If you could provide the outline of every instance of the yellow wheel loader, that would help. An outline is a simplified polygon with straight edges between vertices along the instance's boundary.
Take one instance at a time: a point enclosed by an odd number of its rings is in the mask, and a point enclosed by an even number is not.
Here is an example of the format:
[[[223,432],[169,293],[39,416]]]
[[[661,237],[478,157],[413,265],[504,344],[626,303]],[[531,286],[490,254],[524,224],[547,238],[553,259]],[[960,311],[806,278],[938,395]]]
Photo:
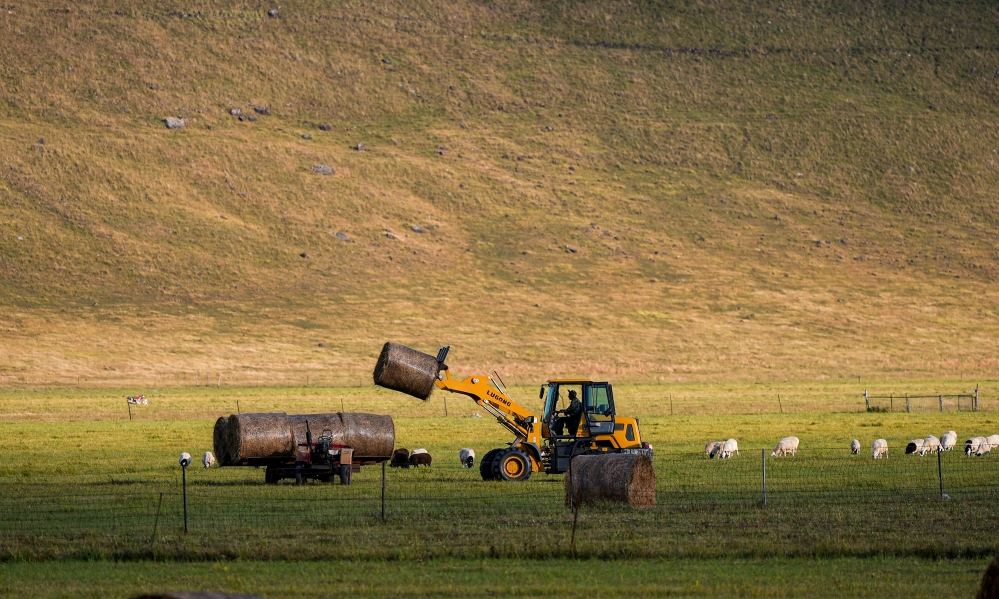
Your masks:
[[[570,459],[575,455],[609,453],[633,453],[653,456],[652,446],[642,441],[638,419],[618,416],[616,412],[612,384],[585,379],[552,379],[540,387],[539,399],[545,401],[541,417],[512,400],[506,390],[506,386],[497,374],[475,375],[460,379],[453,377],[445,361],[451,346],[441,347],[435,360],[431,355],[420,354],[430,359],[419,365],[420,373],[434,374],[436,387],[445,391],[467,395],[516,437],[508,446],[491,450],[480,460],[480,473],[483,480],[523,481],[528,479],[533,472],[559,474],[568,471]],[[379,370],[376,366],[375,382],[379,385]],[[403,385],[391,387],[409,393]],[[410,393],[425,400],[427,394]],[[407,364],[410,374],[417,366]]]

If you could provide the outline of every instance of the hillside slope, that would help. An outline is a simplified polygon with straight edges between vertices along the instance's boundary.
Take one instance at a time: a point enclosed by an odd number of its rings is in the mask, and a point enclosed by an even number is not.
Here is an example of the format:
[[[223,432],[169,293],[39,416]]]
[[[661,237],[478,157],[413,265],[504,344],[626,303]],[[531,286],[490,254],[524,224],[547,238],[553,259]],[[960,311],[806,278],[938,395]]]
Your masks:
[[[241,382],[358,381],[365,377],[382,342],[390,338],[430,351],[452,343],[455,364],[531,376],[571,374],[647,379],[988,375],[997,365],[997,166],[999,142],[999,10],[992,3],[818,3],[785,9],[783,2],[651,4],[624,2],[408,2],[284,3],[272,18],[269,5],[217,2],[205,6],[171,2],[52,4],[30,1],[0,10],[0,328],[0,382],[182,381],[211,372]],[[187,128],[168,131],[162,119],[183,116]]]

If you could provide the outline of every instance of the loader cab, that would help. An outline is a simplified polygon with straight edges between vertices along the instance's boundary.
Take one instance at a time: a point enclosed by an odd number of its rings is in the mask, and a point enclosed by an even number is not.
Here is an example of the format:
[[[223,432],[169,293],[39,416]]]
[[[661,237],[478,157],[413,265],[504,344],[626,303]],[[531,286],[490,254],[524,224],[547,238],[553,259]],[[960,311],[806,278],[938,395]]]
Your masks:
[[[569,391],[574,389],[583,406],[582,422],[579,424],[577,436],[591,436],[614,432],[614,417],[616,413],[614,405],[612,384],[605,382],[596,382],[580,379],[550,380],[546,386],[542,386],[541,393],[545,400],[543,422],[550,423],[555,412],[569,407]]]

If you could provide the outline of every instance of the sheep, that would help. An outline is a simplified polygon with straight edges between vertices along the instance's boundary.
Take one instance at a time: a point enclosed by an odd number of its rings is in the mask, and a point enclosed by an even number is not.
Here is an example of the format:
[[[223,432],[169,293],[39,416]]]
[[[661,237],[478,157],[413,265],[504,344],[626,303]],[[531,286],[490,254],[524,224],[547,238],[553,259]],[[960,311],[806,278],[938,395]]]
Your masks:
[[[395,450],[391,459],[390,466],[395,467],[408,468],[410,464],[409,460],[410,456],[409,451],[403,447]]]
[[[981,436],[966,440],[964,446],[964,450],[967,456],[971,457],[970,456],[978,452],[981,444],[985,442],[985,438]]]
[[[882,438],[879,438],[872,443],[872,457],[875,459],[886,457],[888,454],[888,444],[886,440]]]
[[[922,447],[924,443],[925,439],[912,439],[907,445],[905,450],[905,454],[909,455],[914,454],[924,455],[922,451]]]
[[[926,453],[930,453],[940,451],[941,447],[941,442],[936,436],[930,435],[925,438],[923,445],[921,449],[921,455],[925,455]]]
[[[950,451],[954,449],[957,440],[957,436],[955,431],[951,430],[943,434],[941,438],[941,451]]]
[[[464,448],[459,451],[459,458],[462,468],[472,468],[474,464],[475,454],[474,450],[469,448]]]
[[[724,442],[716,442],[711,451],[708,457],[712,459],[720,455],[724,445]]]
[[[859,440],[853,439],[850,444],[851,454],[859,454],[861,447]]]
[[[209,468],[216,464],[216,459],[214,455],[210,451],[206,451],[203,456],[202,461],[205,468]]]
[[[775,447],[771,455],[772,457],[781,456],[785,456],[789,453],[793,456],[795,455],[799,444],[799,439],[793,435],[789,437],[786,437],[780,440]]]
[[[704,451],[710,458],[714,457],[718,447],[723,444],[722,442],[716,441],[710,441],[705,445],[705,449]]]
[[[737,441],[733,438],[729,438],[723,445],[719,455],[720,458],[731,458],[733,453],[737,455],[739,454]]]
[[[999,435],[991,435],[980,444],[975,456],[982,456],[990,453],[993,448],[999,447]]]
[[[423,465],[430,467],[432,463],[432,456],[425,450],[415,450],[410,456],[410,466],[417,467]]]

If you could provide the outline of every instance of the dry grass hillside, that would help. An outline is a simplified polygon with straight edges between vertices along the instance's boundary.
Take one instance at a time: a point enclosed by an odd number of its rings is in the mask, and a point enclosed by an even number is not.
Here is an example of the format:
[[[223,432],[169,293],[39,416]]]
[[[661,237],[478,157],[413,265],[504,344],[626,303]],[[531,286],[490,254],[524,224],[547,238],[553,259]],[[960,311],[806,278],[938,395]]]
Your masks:
[[[284,0],[280,6],[240,2],[25,2],[0,8],[0,384],[191,380],[195,372],[241,383],[362,380],[385,339],[431,351],[449,342],[456,369],[493,368],[530,380],[548,374],[581,374],[629,380],[717,380],[989,376],[997,366],[999,127],[999,10],[993,2],[589,2],[355,1],[322,4]],[[180,116],[188,126],[168,131],[163,118]]]

